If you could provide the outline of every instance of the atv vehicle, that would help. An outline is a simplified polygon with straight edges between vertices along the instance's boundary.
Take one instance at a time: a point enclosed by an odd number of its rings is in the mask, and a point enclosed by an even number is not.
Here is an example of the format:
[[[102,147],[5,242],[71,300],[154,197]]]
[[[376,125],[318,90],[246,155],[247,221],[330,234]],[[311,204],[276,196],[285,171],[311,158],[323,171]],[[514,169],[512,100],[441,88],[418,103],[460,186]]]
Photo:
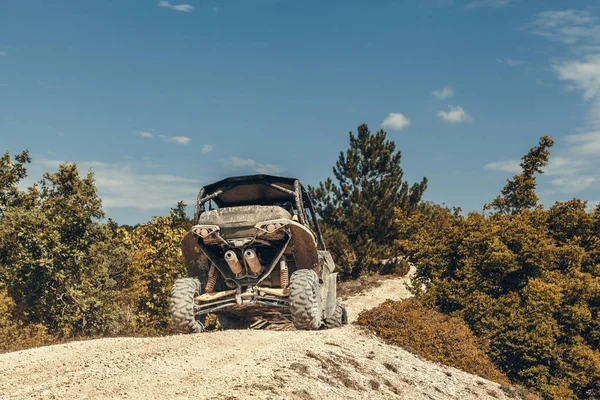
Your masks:
[[[297,179],[265,175],[255,175],[228,178],[204,187],[200,190],[194,213],[194,225],[182,242],[182,252],[188,276],[176,281],[172,290],[171,313],[173,325],[183,331],[192,333],[203,332],[206,313],[216,314],[223,327],[237,326],[251,318],[274,319],[291,319],[296,329],[313,330],[340,326],[348,322],[345,307],[335,299],[337,275],[332,257],[326,250],[310,196]]]

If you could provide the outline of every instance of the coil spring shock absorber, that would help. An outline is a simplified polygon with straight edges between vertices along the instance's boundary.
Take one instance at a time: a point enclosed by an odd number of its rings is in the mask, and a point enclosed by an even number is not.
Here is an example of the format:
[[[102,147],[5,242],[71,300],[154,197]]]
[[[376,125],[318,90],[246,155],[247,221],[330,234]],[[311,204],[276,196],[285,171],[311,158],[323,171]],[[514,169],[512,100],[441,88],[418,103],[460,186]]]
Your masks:
[[[288,268],[286,263],[285,260],[281,260],[280,265],[280,284],[281,288],[286,288],[288,285],[289,280],[288,273]]]
[[[215,285],[217,280],[217,275],[218,275],[214,264],[211,264],[211,266],[208,275],[208,279],[206,284],[205,291],[206,293],[210,293],[214,292]]]

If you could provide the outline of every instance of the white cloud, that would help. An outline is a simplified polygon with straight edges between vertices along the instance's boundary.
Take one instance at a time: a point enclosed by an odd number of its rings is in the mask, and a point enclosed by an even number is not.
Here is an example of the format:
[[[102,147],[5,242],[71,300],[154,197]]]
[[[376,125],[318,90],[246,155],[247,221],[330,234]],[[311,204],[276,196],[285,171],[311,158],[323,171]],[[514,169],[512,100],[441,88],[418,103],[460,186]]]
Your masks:
[[[506,7],[520,0],[476,0],[470,2],[465,5],[465,9],[486,8],[499,8]]]
[[[152,138],[153,136],[153,134],[149,132],[143,131],[141,132],[139,132],[138,135],[144,138]]]
[[[460,105],[456,107],[449,105],[449,111],[439,111],[436,115],[441,118],[448,122],[453,124],[458,123],[468,123],[472,122],[472,118],[468,115]]]
[[[575,87],[584,92],[584,98],[588,100],[597,96],[600,92],[600,54],[587,56],[582,60],[577,61],[573,60],[560,63],[555,63],[552,67],[556,72],[559,79],[572,82]]]
[[[253,159],[247,158],[232,157],[231,159],[227,160],[227,164],[234,169],[239,170],[244,170],[249,172],[256,173],[274,175],[279,175],[283,170],[282,168],[273,164],[266,164],[260,163]]]
[[[382,127],[389,129],[396,130],[401,130],[404,128],[410,126],[411,122],[404,114],[400,113],[390,113],[385,119],[382,124]]]
[[[492,170],[512,173],[517,174],[521,172],[520,160],[507,160],[503,161],[493,162],[485,164],[484,169],[488,170]]]
[[[96,161],[85,161],[77,163],[80,174],[85,175],[89,169],[93,170],[100,197],[105,209],[130,208],[141,210],[149,210],[158,209],[167,210],[181,200],[191,204],[195,198],[201,185],[200,181],[196,179],[191,179],[175,175],[150,173],[145,172],[143,167],[125,163],[107,163]],[[62,161],[45,159],[47,160],[34,160],[29,171],[31,179],[35,176],[39,177],[48,170],[56,170]]]
[[[592,176],[583,175],[585,176],[569,176],[557,178],[550,181],[551,185],[559,187],[559,190],[565,193],[578,193],[588,188],[592,185],[596,178]]]
[[[220,7],[213,7],[212,10],[215,14],[220,14],[222,12],[222,8]]]
[[[188,137],[184,136],[171,136],[159,135],[159,138],[164,141],[183,145],[186,145],[190,143],[192,139]]]
[[[159,7],[168,8],[177,11],[188,13],[194,10],[194,7],[188,4],[172,4],[168,1],[159,1],[158,5]]]
[[[439,90],[434,90],[431,94],[439,99],[445,99],[452,96],[454,93],[452,89],[448,87],[445,87]]]
[[[1,51],[0,52],[0,57],[7,56],[8,54],[7,52]]]
[[[201,150],[203,154],[204,153],[208,153],[212,151],[213,150],[213,146],[209,144],[204,144],[206,145],[203,145]]]

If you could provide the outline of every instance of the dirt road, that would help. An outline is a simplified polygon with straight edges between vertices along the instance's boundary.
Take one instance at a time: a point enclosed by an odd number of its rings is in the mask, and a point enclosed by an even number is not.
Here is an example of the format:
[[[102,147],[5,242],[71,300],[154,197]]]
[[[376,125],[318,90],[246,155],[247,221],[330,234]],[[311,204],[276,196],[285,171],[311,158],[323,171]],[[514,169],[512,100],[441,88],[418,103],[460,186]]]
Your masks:
[[[426,361],[398,347],[388,345],[351,324],[343,328],[321,331],[283,331],[239,330],[155,338],[118,338],[69,343],[0,355],[0,399],[95,399],[112,398],[135,399],[418,399],[506,399],[499,385],[455,369]],[[402,279],[388,279],[380,286],[367,293],[349,298],[347,303],[350,319],[354,320],[360,310],[375,306],[387,298],[400,299],[409,296]]]

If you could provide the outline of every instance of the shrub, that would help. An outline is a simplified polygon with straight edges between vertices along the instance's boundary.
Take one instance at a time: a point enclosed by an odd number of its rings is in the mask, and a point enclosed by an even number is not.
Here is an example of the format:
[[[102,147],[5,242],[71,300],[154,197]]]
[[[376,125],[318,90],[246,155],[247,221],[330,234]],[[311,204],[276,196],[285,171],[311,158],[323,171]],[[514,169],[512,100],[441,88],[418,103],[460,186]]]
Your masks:
[[[507,377],[495,367],[486,353],[487,344],[476,338],[467,325],[462,319],[450,317],[443,314],[424,307],[415,298],[399,302],[389,300],[377,307],[360,313],[358,319],[359,324],[369,329],[388,342],[408,349],[429,360],[452,366],[497,382],[506,383]]]
[[[128,235],[124,229],[124,242],[130,252],[130,260],[124,280],[124,286],[126,287],[135,330],[163,330],[168,329],[170,320],[169,307],[170,292],[175,280],[185,274],[185,269],[181,257],[180,243],[187,231],[184,227],[178,226],[177,221],[171,217],[155,217],[152,221],[138,226]]]
[[[53,343],[56,339],[49,334],[44,326],[40,324],[32,324],[24,326],[22,323],[18,323],[14,318],[15,304],[11,297],[8,294],[6,290],[0,290],[0,353],[45,345]]]
[[[600,398],[600,229],[600,208],[588,214],[585,201],[572,200],[564,203],[557,203],[549,209],[522,210],[516,214],[494,214],[488,217],[475,213],[454,218],[448,212],[436,229],[432,229],[426,217],[417,215],[407,220],[403,230],[408,233],[404,242],[399,243],[418,267],[413,287],[420,301],[426,306],[463,319],[478,337],[489,340],[489,356],[510,378],[538,391],[547,398]]]
[[[22,193],[14,197],[29,201],[9,204],[0,217],[0,282],[16,305],[12,316],[24,326],[42,324],[52,335],[67,336],[75,334],[95,334],[114,333],[121,324],[122,312],[119,302],[121,287],[118,280],[124,269],[123,253],[126,252],[118,238],[114,224],[101,224],[99,220],[103,214],[92,173],[80,178],[76,165],[62,164],[56,173],[46,174],[38,187],[30,188],[26,195]]]

